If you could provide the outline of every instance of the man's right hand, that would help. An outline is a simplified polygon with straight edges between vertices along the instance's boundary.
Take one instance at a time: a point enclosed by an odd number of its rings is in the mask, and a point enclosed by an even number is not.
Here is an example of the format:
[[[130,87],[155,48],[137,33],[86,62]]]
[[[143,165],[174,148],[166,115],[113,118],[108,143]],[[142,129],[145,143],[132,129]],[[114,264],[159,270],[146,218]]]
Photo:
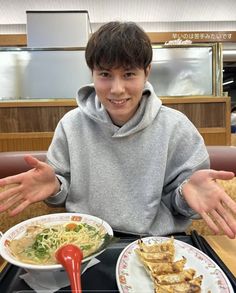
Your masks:
[[[44,162],[39,161],[39,160],[32,156],[25,156],[26,163],[33,168],[28,171],[20,174],[0,179],[0,188],[8,185],[12,185],[14,186],[0,193],[0,212],[9,211],[9,215],[13,216],[19,213],[32,203],[36,202],[41,201],[57,193],[60,189],[60,184],[55,174],[54,170],[51,166]]]

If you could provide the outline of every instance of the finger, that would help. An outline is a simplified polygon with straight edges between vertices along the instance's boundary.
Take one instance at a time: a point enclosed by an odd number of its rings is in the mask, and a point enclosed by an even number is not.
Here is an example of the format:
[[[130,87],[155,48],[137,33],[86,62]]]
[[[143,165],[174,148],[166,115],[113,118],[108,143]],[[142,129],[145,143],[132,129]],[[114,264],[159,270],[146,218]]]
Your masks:
[[[225,221],[232,231],[236,234],[236,220],[232,215],[226,208],[225,210],[225,207],[221,205],[220,204],[217,208],[217,211]]]
[[[27,200],[24,201],[14,209],[10,211],[9,210],[9,215],[12,216],[14,216],[22,212],[26,207],[30,205],[30,202]]]
[[[235,234],[228,225],[226,221],[224,219],[217,211],[213,210],[210,213],[212,216],[216,221],[225,233],[229,238],[234,238],[235,236]]]
[[[4,200],[8,200],[11,197],[19,193],[21,189],[20,186],[20,185],[15,186],[17,187],[13,187],[6,190],[2,192],[0,192],[0,201]]]
[[[21,182],[22,178],[22,173],[17,175],[16,175],[3,178],[4,179],[0,179],[0,186],[3,187],[7,185],[15,184],[19,184]]]
[[[26,155],[24,158],[26,162],[30,167],[35,168],[39,168],[41,161],[40,161],[36,158],[30,155]]]
[[[12,197],[8,200],[3,203],[0,207],[0,212],[3,212],[14,206],[14,205],[18,203],[19,203],[19,205],[22,200],[21,196],[20,195],[16,195]]]
[[[223,171],[211,170],[213,169],[209,170],[209,176],[214,180],[218,179],[223,180],[229,180],[233,178],[234,178],[235,174],[233,172]]]
[[[218,227],[213,221],[209,215],[205,212],[204,212],[200,214],[203,219],[212,231],[216,234],[218,234],[220,231]]]
[[[232,212],[236,214],[236,203],[231,197],[226,194],[226,196],[222,199],[224,203]]]

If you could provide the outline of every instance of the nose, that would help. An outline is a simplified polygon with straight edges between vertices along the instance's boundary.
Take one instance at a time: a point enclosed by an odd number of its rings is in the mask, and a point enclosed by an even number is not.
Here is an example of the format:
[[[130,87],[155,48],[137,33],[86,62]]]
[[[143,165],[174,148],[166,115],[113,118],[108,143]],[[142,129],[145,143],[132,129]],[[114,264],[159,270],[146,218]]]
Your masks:
[[[111,83],[111,90],[110,88],[111,94],[115,95],[119,95],[123,94],[125,89],[124,84],[124,80],[123,82],[121,78],[114,78]]]

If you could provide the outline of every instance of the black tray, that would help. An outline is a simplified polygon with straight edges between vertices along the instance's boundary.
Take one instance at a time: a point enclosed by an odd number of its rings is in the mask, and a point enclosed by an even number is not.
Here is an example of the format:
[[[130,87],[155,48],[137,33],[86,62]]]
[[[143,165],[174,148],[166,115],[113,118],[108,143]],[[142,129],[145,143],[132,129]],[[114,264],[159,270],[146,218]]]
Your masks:
[[[89,293],[98,292],[100,293],[105,292],[119,292],[116,281],[116,263],[119,256],[122,250],[130,243],[136,240],[138,237],[130,237],[126,238],[122,238],[119,242],[113,244],[109,247],[102,254],[97,257],[101,262],[98,264],[90,268],[82,275],[81,280],[83,292],[91,292]],[[5,293],[31,293],[36,292],[30,288],[19,276],[25,273],[24,269],[17,267],[13,265],[8,265],[7,271],[1,279],[0,286],[0,292]],[[203,249],[196,242],[196,237],[183,235],[174,235],[175,239],[183,241],[188,244],[192,245],[201,250]],[[56,291],[62,293],[71,292],[70,286]],[[49,293],[45,291],[41,291],[41,293]],[[204,252],[209,255],[205,250]]]

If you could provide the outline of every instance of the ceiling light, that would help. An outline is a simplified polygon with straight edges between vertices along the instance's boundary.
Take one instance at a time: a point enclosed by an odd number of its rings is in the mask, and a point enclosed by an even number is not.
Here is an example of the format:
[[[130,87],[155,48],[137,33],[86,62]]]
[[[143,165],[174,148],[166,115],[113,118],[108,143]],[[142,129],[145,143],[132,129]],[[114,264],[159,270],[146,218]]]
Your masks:
[[[223,55],[236,55],[236,50],[223,50]]]
[[[222,85],[224,86],[225,85],[230,84],[234,82],[234,79],[232,78],[228,80],[225,81],[225,83],[224,81]]]

